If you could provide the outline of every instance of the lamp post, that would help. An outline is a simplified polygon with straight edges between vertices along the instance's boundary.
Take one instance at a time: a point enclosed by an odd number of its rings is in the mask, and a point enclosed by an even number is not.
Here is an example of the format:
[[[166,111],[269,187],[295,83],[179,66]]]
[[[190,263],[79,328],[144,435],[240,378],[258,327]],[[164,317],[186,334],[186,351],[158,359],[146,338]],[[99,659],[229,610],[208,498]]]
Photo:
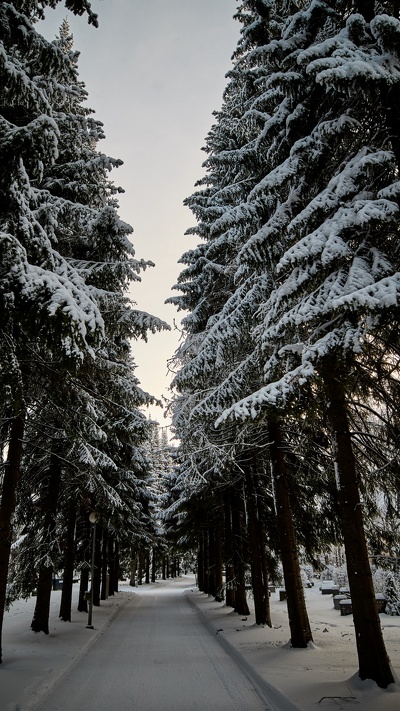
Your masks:
[[[98,512],[91,512],[89,516],[89,520],[92,525],[92,541],[91,564],[91,583],[89,601],[88,618],[88,622],[86,627],[90,629],[94,629],[92,622],[93,604],[93,581],[94,577],[95,557],[96,531],[96,523],[98,519]]]

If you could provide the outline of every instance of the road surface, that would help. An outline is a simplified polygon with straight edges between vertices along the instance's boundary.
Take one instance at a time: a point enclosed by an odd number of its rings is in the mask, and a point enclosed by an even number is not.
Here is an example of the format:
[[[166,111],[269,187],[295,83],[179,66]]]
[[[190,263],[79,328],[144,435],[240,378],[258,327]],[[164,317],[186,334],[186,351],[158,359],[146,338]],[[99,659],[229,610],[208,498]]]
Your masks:
[[[204,626],[195,610],[190,606],[183,591],[184,583],[179,587],[151,589],[135,597],[123,607],[111,624],[83,657],[35,709],[35,711],[118,711],[126,709],[130,711],[265,711],[270,708],[236,663],[218,642],[217,636]]]

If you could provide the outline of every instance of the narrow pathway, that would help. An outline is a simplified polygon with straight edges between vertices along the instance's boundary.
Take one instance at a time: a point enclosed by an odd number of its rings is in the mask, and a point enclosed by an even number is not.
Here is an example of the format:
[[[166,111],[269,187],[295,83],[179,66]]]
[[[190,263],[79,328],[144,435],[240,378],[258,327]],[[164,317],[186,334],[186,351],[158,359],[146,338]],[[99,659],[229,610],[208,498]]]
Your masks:
[[[208,631],[187,601],[182,584],[150,590],[138,595],[123,608],[98,640],[34,711],[118,711],[123,708],[132,711],[264,711],[268,708],[241,670],[220,645],[215,635]]]

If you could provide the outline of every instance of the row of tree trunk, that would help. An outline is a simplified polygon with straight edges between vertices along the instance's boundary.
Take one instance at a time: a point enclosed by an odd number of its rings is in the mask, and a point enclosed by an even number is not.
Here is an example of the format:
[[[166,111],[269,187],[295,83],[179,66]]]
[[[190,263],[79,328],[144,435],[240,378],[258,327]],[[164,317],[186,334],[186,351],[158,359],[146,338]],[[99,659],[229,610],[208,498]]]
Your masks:
[[[239,615],[249,615],[246,588],[251,588],[254,602],[256,624],[272,626],[269,600],[267,542],[267,532],[263,520],[265,488],[257,469],[257,461],[255,457],[242,468],[244,475],[224,491],[223,506],[215,509],[213,515],[209,514],[199,536],[198,559],[198,583],[199,589],[232,607]],[[279,536],[281,557],[287,599],[292,647],[305,647],[312,640],[312,636],[306,608],[298,554],[298,549],[290,501],[288,480],[284,458],[279,423],[270,423],[269,430],[276,514],[275,523]],[[225,570],[225,582],[223,582],[223,570]],[[251,572],[246,578],[246,569]]]
[[[81,516],[76,526],[76,509],[71,506],[69,513],[68,522],[64,544],[64,566],[62,576],[62,585],[59,617],[64,621],[71,621],[72,603],[72,594],[74,579],[75,555],[77,539],[85,553],[80,565],[80,583],[77,610],[81,612],[88,612],[88,591],[92,590],[93,606],[99,606],[102,601],[118,592],[119,570],[119,548],[118,543],[108,531],[100,526],[90,527],[86,521],[87,516]],[[49,633],[49,624],[50,602],[55,572],[51,565],[41,565],[36,593],[36,603],[31,627],[32,631]],[[93,579],[90,581],[91,565],[89,552],[93,541],[92,536],[94,536],[94,558]],[[49,536],[51,531],[49,526]]]
[[[130,564],[130,585],[133,586],[145,584],[155,583],[159,576],[163,580],[170,578],[180,577],[181,572],[181,562],[179,557],[175,556],[170,556],[164,552],[159,551],[156,546],[152,546],[151,549],[146,549],[132,550]]]
[[[263,492],[265,485],[261,486],[256,457],[241,468],[242,476],[224,490],[223,503],[215,506],[211,514],[209,509],[199,536],[198,555],[198,588],[218,600],[224,600],[240,614],[248,616],[249,610],[246,598],[246,587],[251,587],[254,599],[256,624],[271,625],[268,583],[267,529],[263,521]],[[335,465],[337,480],[340,521],[344,542],[349,583],[354,615],[360,678],[373,679],[384,689],[394,680],[384,644],[373,584],[366,542],[358,484],[345,405],[345,393],[340,387],[340,379],[335,372],[334,362],[323,374],[330,404],[328,415],[334,441]],[[282,423],[278,419],[268,422],[269,447],[275,510],[275,526],[277,530],[287,603],[292,647],[305,648],[313,639],[305,601],[291,501],[290,482],[286,457],[288,446],[284,439]],[[246,566],[251,576],[246,581]]]

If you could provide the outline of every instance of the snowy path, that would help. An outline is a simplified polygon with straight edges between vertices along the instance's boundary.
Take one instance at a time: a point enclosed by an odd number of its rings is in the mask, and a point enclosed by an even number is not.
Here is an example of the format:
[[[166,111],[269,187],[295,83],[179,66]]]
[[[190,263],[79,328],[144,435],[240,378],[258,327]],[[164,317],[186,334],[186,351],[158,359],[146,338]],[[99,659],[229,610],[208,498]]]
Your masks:
[[[262,711],[274,708],[267,703],[211,632],[203,624],[183,593],[185,582],[172,587],[149,590],[147,594],[136,596],[123,608],[103,634],[91,647],[86,654],[39,705],[36,711],[75,711],[80,708],[89,711],[107,711],[127,708],[131,711],[240,711]]]

